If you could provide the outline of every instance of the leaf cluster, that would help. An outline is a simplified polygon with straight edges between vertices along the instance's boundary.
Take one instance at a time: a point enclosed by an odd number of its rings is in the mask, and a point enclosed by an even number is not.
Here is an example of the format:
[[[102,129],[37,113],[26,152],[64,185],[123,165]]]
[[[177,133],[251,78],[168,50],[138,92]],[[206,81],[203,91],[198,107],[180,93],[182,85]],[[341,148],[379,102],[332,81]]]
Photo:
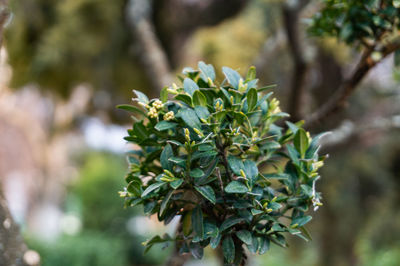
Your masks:
[[[180,229],[175,237],[157,236],[145,243],[148,249],[157,243],[175,241],[182,253],[189,252],[196,258],[201,258],[205,247],[209,245],[213,248],[221,246],[227,263],[239,263],[242,259],[244,245],[253,253],[263,254],[268,250],[271,242],[286,247],[284,232],[306,239],[310,237],[304,226],[312,219],[306,213],[310,206],[317,208],[320,204],[320,194],[315,191],[315,183],[319,176],[317,171],[323,164],[324,157],[318,156],[318,136],[313,138],[301,127],[303,122],[294,123],[286,122],[286,127],[278,126],[275,122],[289,115],[280,111],[279,104],[269,91],[273,86],[258,88],[255,67],[250,68],[245,78],[231,68],[223,67],[224,80],[219,83],[212,65],[199,62],[198,69],[184,68],[181,78],[182,86],[174,84],[162,90],[160,98],[150,100],[141,92],[135,91],[137,97],[133,100],[138,102],[142,109],[132,105],[121,105],[120,108],[131,111],[143,118],[136,119],[125,140],[134,144],[135,149],[129,152],[130,173],[126,176],[127,186],[120,194],[125,198],[127,206],[143,205],[145,214],[155,215],[166,224],[176,217],[180,217]]]
[[[323,0],[324,5],[321,11],[314,15],[311,26],[308,30],[313,34],[319,36],[333,36],[350,44],[357,44],[369,46],[377,40],[381,40],[384,35],[396,33],[400,30],[400,0],[369,0],[365,1],[343,0]]]

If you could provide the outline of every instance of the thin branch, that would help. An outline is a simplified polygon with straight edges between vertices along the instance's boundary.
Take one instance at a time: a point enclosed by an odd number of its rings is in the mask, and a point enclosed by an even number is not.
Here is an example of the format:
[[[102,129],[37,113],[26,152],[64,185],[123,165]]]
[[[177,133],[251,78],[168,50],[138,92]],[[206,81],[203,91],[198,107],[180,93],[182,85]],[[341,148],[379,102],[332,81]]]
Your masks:
[[[351,75],[328,101],[306,119],[306,127],[310,128],[321,122],[324,119],[344,106],[347,100],[352,94],[356,89],[359,84],[372,68],[382,61],[385,58],[392,53],[400,48],[400,38],[398,38],[383,47],[377,51],[381,52],[381,59],[376,61],[372,59],[371,55],[374,51],[374,48],[371,48],[365,51],[356,68],[352,75]]]
[[[305,94],[305,83],[308,70],[308,66],[304,56],[302,41],[299,35],[299,26],[300,14],[302,10],[309,2],[309,0],[296,1],[296,4],[286,3],[282,7],[285,30],[290,51],[294,64],[293,76],[291,78],[289,106],[288,110],[291,115],[291,119],[295,121],[299,120],[302,117]]]

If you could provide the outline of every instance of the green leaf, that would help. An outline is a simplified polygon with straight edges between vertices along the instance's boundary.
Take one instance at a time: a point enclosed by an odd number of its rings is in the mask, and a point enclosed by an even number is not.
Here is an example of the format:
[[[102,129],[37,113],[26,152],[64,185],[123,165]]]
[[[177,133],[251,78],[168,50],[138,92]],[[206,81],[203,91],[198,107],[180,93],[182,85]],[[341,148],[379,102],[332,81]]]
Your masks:
[[[159,122],[155,125],[155,127],[154,128],[159,131],[163,131],[169,129],[174,128],[178,125],[176,124],[178,123],[170,122],[164,120]]]
[[[175,96],[175,99],[180,101],[188,105],[188,106],[192,106],[192,98],[189,96],[185,94],[179,94]]]
[[[257,90],[254,88],[252,88],[248,91],[247,96],[248,112],[251,112],[257,104],[258,99]]]
[[[245,219],[243,218],[239,218],[235,216],[232,216],[227,219],[221,224],[220,229],[221,232],[241,222],[245,221]]]
[[[197,168],[194,169],[190,171],[190,176],[194,178],[199,178],[203,176],[204,174],[204,173],[201,169]]]
[[[198,64],[198,68],[199,68],[201,72],[200,76],[207,84],[209,78],[213,81],[214,81],[216,77],[214,67],[210,64],[206,64],[202,61],[201,60]]]
[[[252,234],[247,230],[242,230],[237,232],[236,231],[236,235],[240,240],[246,244],[251,245],[252,243]]]
[[[201,129],[201,123],[194,110],[189,108],[184,108],[179,111],[179,115],[189,127],[194,128]]]
[[[203,214],[201,209],[198,205],[197,207],[193,209],[191,220],[192,220],[192,227],[195,233],[202,239],[204,234],[203,218]]]
[[[254,181],[258,175],[258,168],[255,162],[251,160],[245,160],[244,163],[244,171],[246,175],[247,178]]]
[[[292,220],[291,225],[292,228],[302,227],[303,226],[308,223],[308,222],[312,220],[312,217],[310,216],[302,216],[300,217],[296,217],[296,218]]]
[[[141,123],[135,123],[133,127],[133,131],[135,135],[136,136],[140,139],[143,140],[147,138],[148,136],[147,130],[146,130],[145,126]]]
[[[203,106],[195,106],[195,111],[198,117],[203,119],[207,119],[210,115],[210,114],[207,108]]]
[[[190,211],[184,216],[182,225],[183,227],[183,232],[185,236],[187,236],[191,233],[191,229],[192,225],[191,223],[192,211]]]
[[[149,100],[147,96],[143,93],[139,91],[135,90],[132,91],[137,95],[137,96],[138,97],[133,100],[138,100],[136,101],[146,104],[150,103],[149,102]]]
[[[294,145],[297,151],[298,151],[302,158],[304,158],[306,151],[309,145],[309,141],[305,130],[300,128],[297,132],[294,138]]]
[[[225,192],[230,193],[238,193],[242,194],[248,192],[248,190],[247,186],[242,183],[238,181],[231,181],[225,188]]]
[[[130,111],[128,112],[138,113],[142,115],[146,116],[146,113],[139,108],[138,107],[126,104],[120,104],[122,105],[117,105],[116,108],[123,110]]]
[[[273,179],[282,180],[286,180],[290,178],[290,175],[289,175],[285,173],[270,173],[266,174],[262,174],[262,178],[263,177],[267,179]]]
[[[160,162],[163,169],[166,169],[170,171],[172,170],[172,163],[168,159],[174,156],[172,148],[170,144],[167,144],[164,148],[162,152],[161,153],[160,158]]]
[[[169,183],[172,188],[175,189],[179,188],[182,184],[184,181],[183,179],[179,179],[174,181],[173,181]]]
[[[202,258],[204,254],[203,246],[202,248],[199,243],[195,243],[191,242],[189,246],[190,251],[194,258],[198,259],[202,259]]]
[[[152,185],[148,186],[142,194],[141,196],[142,198],[146,196],[153,191],[159,188],[163,185],[167,183],[161,182],[157,182],[159,183],[150,184]]]
[[[228,263],[233,263],[233,262],[235,258],[235,246],[233,240],[231,236],[226,236],[222,243],[222,248],[224,256],[224,257]]]
[[[221,239],[221,235],[219,232],[216,237],[212,237],[210,240],[210,244],[211,248],[215,249],[216,248],[218,247]]]
[[[263,236],[265,237],[259,237],[258,239],[259,241],[259,245],[258,250],[260,255],[264,254],[265,253],[269,250],[270,245],[270,241],[267,237]]]
[[[193,104],[196,106],[207,106],[207,100],[203,93],[199,90],[195,90],[197,91],[194,91],[193,96]]]
[[[171,190],[170,190],[166,196],[164,198],[160,206],[160,216],[163,216],[167,207],[173,192],[175,191]]]
[[[228,67],[222,67],[222,70],[225,76],[228,81],[233,87],[233,88],[238,89],[239,85],[239,81],[241,78],[240,74],[236,71]]]
[[[208,186],[195,186],[195,189],[204,197],[214,204],[216,203],[216,197],[214,191],[211,187],[207,185]]]
[[[191,96],[193,96],[194,92],[199,89],[198,85],[191,79],[187,78],[185,78],[183,83],[184,89],[184,91],[188,93]]]
[[[168,100],[168,87],[165,87],[161,90],[160,95],[160,100],[163,102],[161,103],[166,103]]]
[[[230,155],[229,154],[228,159],[227,157],[228,163],[233,172],[237,175],[241,175],[240,170],[243,169],[244,169],[244,165],[241,159],[237,158],[236,156]]]
[[[256,68],[255,66],[251,66],[248,71],[246,77],[246,81],[248,81],[256,79]]]

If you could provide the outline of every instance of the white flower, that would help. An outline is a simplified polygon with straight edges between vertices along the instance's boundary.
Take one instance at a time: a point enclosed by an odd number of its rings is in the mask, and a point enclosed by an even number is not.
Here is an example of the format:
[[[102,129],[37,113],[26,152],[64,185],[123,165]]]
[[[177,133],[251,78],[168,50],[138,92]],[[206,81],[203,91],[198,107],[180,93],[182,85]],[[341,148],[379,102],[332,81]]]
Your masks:
[[[158,116],[158,112],[156,108],[155,107],[151,107],[148,113],[146,114],[150,117],[153,118],[157,118]]]

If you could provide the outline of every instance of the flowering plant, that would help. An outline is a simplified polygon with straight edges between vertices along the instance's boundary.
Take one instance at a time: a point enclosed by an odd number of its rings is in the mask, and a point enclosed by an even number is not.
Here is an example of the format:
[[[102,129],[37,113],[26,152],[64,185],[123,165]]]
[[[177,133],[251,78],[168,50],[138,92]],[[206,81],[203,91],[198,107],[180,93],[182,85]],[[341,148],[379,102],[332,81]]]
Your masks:
[[[320,204],[320,194],[315,191],[315,183],[319,177],[317,171],[323,164],[324,157],[318,156],[318,136],[313,138],[301,127],[303,122],[293,123],[286,121],[286,129],[274,123],[289,116],[279,109],[279,101],[272,97],[271,86],[258,88],[255,69],[251,67],[244,79],[233,69],[226,67],[222,69],[225,78],[221,83],[217,82],[213,66],[200,62],[197,69],[184,68],[181,87],[175,84],[162,90],[159,99],[149,100],[142,92],[134,91],[138,97],[134,98],[145,110],[129,105],[122,105],[118,107],[140,114],[142,118],[136,119],[124,140],[136,144],[137,149],[129,152],[130,173],[126,176],[127,186],[121,194],[125,199],[126,206],[143,205],[145,214],[154,214],[167,225],[174,217],[179,217],[179,227],[175,236],[156,236],[145,243],[147,250],[157,243],[175,241],[181,253],[190,252],[196,258],[202,258],[204,248],[209,245],[214,249],[221,245],[226,264],[242,264],[245,259],[244,246],[252,253],[263,254],[268,250],[271,242],[286,247],[284,233],[295,235],[307,240],[310,236],[304,226],[312,219],[306,213],[311,205],[316,209]]]

